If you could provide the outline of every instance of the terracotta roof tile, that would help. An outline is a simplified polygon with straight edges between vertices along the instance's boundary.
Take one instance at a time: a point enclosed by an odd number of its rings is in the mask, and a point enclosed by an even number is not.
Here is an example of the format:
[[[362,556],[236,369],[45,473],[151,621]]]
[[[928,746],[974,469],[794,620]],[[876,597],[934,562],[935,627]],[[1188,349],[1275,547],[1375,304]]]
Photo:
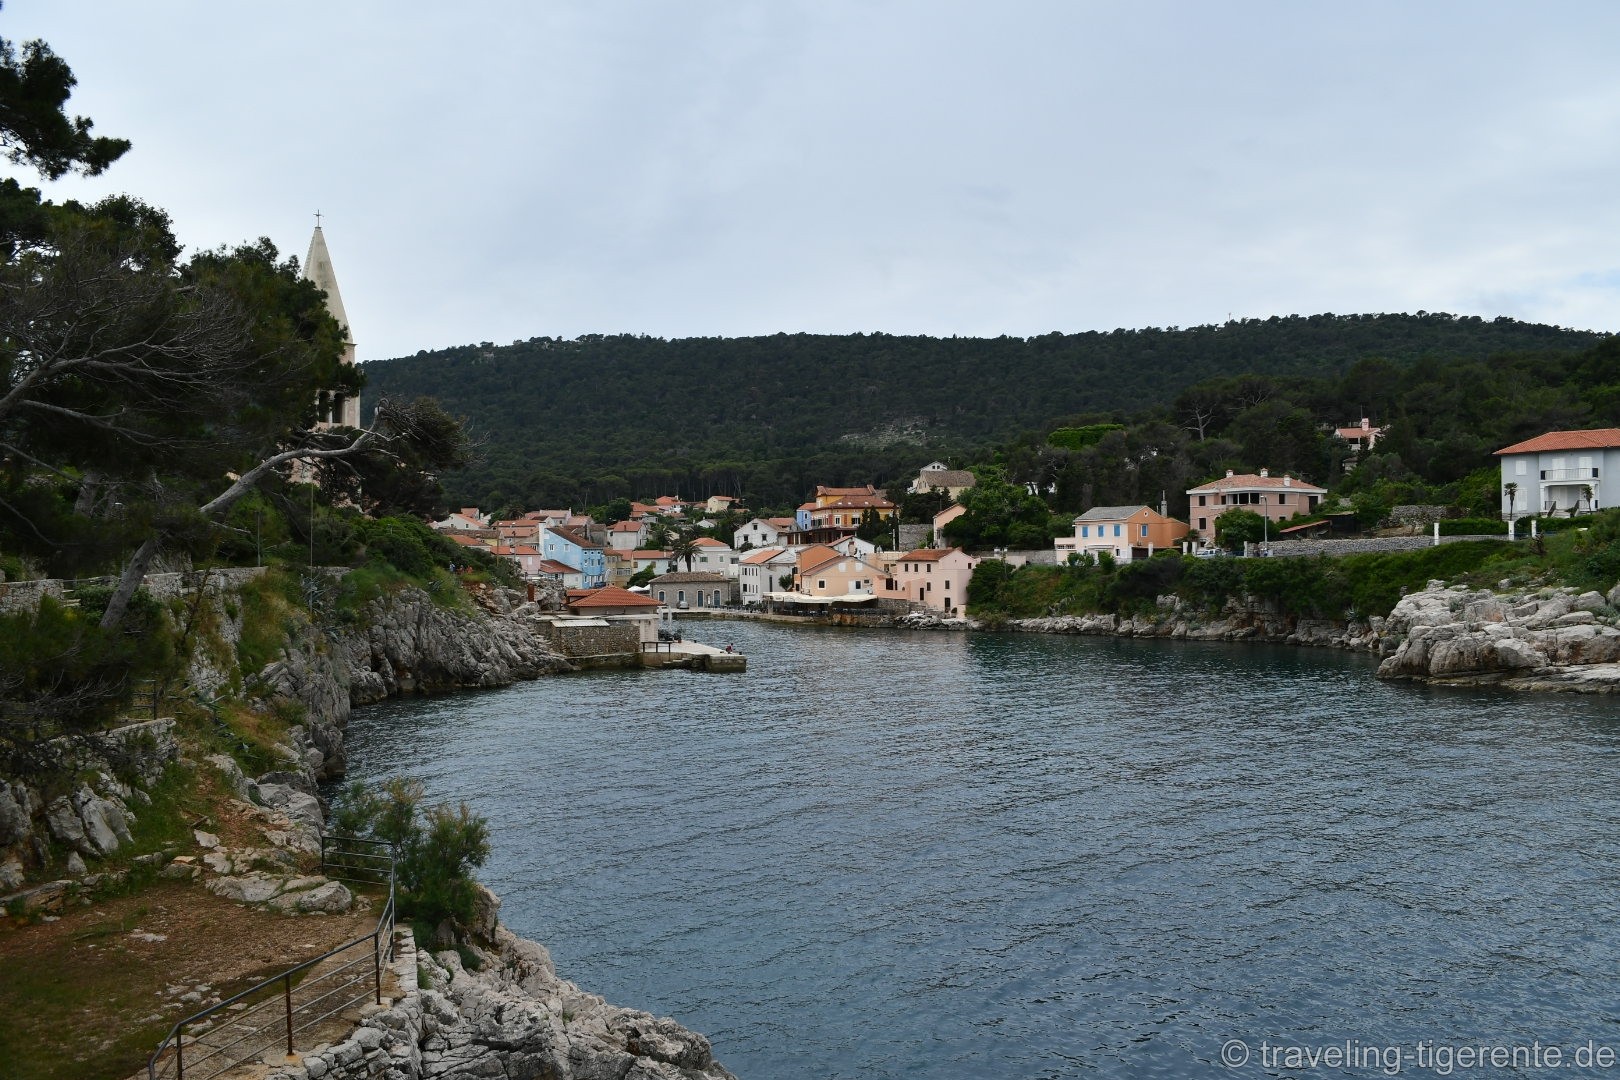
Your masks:
[[[1620,447],[1620,428],[1550,432],[1496,451],[1495,455],[1501,455],[1566,450],[1603,449]]]
[[[660,606],[659,602],[644,595],[632,592],[618,586],[609,585],[584,592],[576,598],[573,592],[569,593],[568,607],[572,609],[584,609],[608,607],[637,607],[654,609]]]
[[[1188,490],[1188,494],[1198,494],[1217,493],[1235,490],[1271,489],[1322,494],[1327,490],[1297,478],[1286,476],[1263,476],[1256,474],[1239,474],[1220,478]]]

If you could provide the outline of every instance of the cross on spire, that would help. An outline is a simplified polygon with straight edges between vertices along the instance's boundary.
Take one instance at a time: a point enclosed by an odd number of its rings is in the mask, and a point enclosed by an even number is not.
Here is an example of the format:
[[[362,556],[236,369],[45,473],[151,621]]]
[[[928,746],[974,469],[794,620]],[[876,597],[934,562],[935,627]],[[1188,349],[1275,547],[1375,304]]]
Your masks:
[[[315,212],[316,220],[316,227],[320,228],[321,224],[322,212],[318,210]]]

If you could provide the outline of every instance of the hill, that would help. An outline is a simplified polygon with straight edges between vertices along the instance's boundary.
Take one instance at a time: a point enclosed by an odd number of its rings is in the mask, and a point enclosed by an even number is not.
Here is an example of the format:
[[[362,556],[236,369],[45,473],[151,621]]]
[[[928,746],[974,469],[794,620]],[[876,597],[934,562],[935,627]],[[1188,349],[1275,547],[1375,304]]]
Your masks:
[[[470,345],[366,364],[366,409],[380,396],[436,396],[450,413],[466,417],[484,449],[481,462],[444,480],[452,500],[489,507],[590,504],[660,492],[743,496],[755,505],[793,506],[814,483],[896,480],[933,456],[959,459],[1030,429],[1046,429],[1062,418],[1102,413],[1131,414],[1166,405],[1184,389],[1205,379],[1243,374],[1304,378],[1337,376],[1358,360],[1376,356],[1401,364],[1517,353],[1571,354],[1595,345],[1603,335],[1511,320],[1422,313],[1271,317],[1182,329],[1174,327],[987,339],[864,334],[675,339],[622,335]]]

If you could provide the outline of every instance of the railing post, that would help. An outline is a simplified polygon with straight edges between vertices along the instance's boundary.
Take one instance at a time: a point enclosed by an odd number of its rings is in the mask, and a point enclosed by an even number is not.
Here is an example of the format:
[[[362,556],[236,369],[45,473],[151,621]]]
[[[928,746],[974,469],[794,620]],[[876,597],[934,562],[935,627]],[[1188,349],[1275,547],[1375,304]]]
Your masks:
[[[291,1058],[294,1052],[293,1041],[293,1029],[292,1006],[290,982],[290,972],[283,977],[286,1014],[286,1026],[287,1044],[286,1055]]]
[[[381,929],[380,928],[374,934],[375,1003],[381,1006],[382,1002],[381,988],[382,978],[382,942]]]
[[[179,1025],[176,1031],[175,1053],[176,1067],[176,1080],[183,1080],[183,1056],[184,1034],[183,1025]]]

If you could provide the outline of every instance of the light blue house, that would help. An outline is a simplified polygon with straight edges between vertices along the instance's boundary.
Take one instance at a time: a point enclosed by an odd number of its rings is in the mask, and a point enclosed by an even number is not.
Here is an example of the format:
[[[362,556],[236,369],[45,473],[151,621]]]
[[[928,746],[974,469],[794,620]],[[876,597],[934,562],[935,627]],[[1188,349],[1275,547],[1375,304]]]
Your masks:
[[[541,531],[542,557],[580,570],[583,587],[594,588],[606,584],[606,563],[604,547],[593,542],[580,529],[564,526],[549,526]]]
[[[1495,452],[1501,463],[1500,511],[1503,517],[1567,515],[1620,505],[1620,428],[1550,432]]]

